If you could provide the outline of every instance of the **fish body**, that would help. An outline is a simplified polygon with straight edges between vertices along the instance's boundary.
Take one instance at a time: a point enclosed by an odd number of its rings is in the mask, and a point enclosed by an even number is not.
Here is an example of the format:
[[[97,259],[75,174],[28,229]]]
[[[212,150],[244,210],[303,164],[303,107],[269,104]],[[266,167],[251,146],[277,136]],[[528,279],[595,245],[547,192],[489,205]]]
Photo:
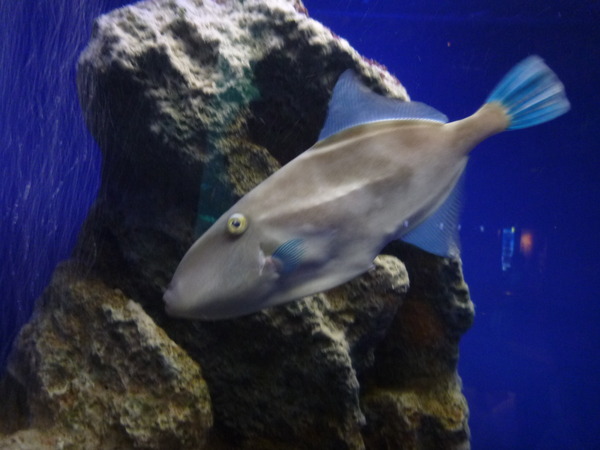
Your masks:
[[[530,57],[510,72],[482,107],[470,117],[449,123],[442,114],[423,104],[392,100],[374,94],[361,84],[352,72],[346,71],[337,83],[329,108],[329,115],[318,142],[260,184],[220,217],[193,245],[183,258],[164,297],[168,314],[179,317],[212,320],[237,317],[334,287],[367,271],[380,250],[392,240],[403,239],[433,253],[444,256],[456,255],[456,231],[458,219],[458,183],[464,171],[470,151],[485,138],[511,127],[530,126],[540,122],[530,118],[532,113],[545,120],[565,112],[568,108],[562,85],[538,57]],[[548,89],[558,90],[558,97],[551,91],[550,114],[547,105],[528,114],[527,124],[516,108],[527,108],[534,96],[541,97],[533,104],[548,103]],[[512,100],[515,90],[506,84],[517,84],[518,95]],[[541,94],[539,85],[542,74],[545,81]],[[530,72],[525,81],[518,79],[524,72]],[[508,91],[496,99],[498,89]]]

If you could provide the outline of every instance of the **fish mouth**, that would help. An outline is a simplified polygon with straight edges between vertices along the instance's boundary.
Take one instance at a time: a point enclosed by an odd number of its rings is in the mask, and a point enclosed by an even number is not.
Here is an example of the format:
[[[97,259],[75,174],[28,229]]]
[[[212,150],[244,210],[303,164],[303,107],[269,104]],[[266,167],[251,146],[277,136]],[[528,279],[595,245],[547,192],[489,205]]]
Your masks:
[[[163,301],[165,305],[165,311],[169,316],[177,318],[189,318],[189,314],[185,308],[181,308],[181,301],[175,292],[175,290],[170,284],[163,295]]]
[[[205,305],[190,305],[186,303],[178,296],[175,288],[171,285],[169,285],[163,295],[163,300],[165,307],[165,311],[171,318],[190,320],[214,321],[237,317],[237,314],[224,312],[220,312],[217,308]]]
[[[167,314],[172,316],[176,315],[175,311],[173,306],[175,302],[175,295],[171,286],[168,286],[164,294],[163,295],[163,301],[165,304],[165,310]]]

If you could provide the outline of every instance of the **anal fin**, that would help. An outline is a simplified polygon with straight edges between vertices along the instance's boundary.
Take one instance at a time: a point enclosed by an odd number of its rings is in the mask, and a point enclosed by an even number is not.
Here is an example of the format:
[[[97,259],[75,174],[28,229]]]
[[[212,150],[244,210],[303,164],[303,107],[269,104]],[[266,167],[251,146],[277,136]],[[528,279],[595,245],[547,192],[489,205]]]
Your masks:
[[[444,202],[428,217],[414,228],[406,233],[398,237],[403,241],[416,246],[428,252],[439,256],[448,257],[456,257],[460,254],[459,231],[459,220],[462,207],[462,194],[464,182],[464,172],[459,178],[452,190]]]

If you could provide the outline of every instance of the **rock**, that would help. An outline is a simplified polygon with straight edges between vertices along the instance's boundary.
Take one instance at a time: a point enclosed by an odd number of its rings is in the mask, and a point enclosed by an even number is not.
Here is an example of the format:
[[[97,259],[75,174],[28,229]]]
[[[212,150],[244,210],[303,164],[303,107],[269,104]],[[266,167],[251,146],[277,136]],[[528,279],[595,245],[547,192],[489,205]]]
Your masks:
[[[277,448],[308,448],[318,441],[320,448],[363,448],[361,432],[364,420],[360,405],[360,387],[357,370],[373,362],[375,348],[384,336],[407,288],[408,281],[403,265],[394,257],[382,256],[376,260],[375,268],[363,277],[329,292],[241,319],[211,323],[194,323],[189,326],[168,327],[175,341],[183,344],[192,357],[200,362],[210,387],[216,422],[227,436],[238,435],[241,440],[236,444],[245,448],[261,448],[266,438]]]
[[[108,287],[101,281],[81,275],[72,265],[66,264],[57,269],[50,285],[36,306],[34,317],[21,331],[9,364],[10,375],[26,394],[29,425],[44,431],[30,434],[24,442],[33,437],[52,442],[47,448],[56,448],[58,444],[80,448],[96,448],[110,446],[114,448],[173,448],[204,442],[213,422],[209,393],[198,364],[189,358],[153,321],[136,302],[129,299],[120,291]]]
[[[363,432],[368,448],[379,449],[414,448],[449,449],[469,449],[468,406],[461,392],[461,382],[456,372],[458,361],[458,344],[461,336],[472,324],[474,311],[458,260],[440,258],[399,243],[391,243],[386,250],[397,254],[407,266],[411,287],[398,311],[385,339],[377,348],[374,363],[366,372],[363,382],[362,406],[367,418],[367,426]]]
[[[52,442],[49,446],[102,447],[262,449],[468,448],[467,408],[456,372],[459,339],[473,319],[473,309],[458,261],[434,257],[399,243],[377,258],[373,269],[349,283],[322,294],[235,320],[218,322],[178,321],[165,315],[161,295],[181,257],[194,240],[231,203],[317,140],[334,83],[342,71],[352,67],[375,91],[407,100],[406,91],[383,67],[358,55],[346,42],[309,17],[299,0],[154,0],[128,6],[99,18],[78,66],[78,86],[84,115],[105,156],[101,192],[83,230],[73,260],[57,269],[50,286],[37,303],[35,315],[17,339],[0,393],[9,396],[13,415],[0,413],[0,431],[13,434],[0,444]]]

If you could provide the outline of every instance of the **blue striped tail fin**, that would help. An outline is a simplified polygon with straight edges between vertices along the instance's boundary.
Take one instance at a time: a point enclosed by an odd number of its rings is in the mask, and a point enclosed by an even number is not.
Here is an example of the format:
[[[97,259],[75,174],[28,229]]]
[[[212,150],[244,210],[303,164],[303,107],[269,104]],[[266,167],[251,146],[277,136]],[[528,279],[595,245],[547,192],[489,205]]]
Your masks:
[[[496,102],[501,104],[505,109],[510,119],[509,129],[517,129],[530,127],[553,119],[565,113],[571,108],[565,93],[564,87],[556,75],[544,62],[539,56],[530,56],[519,63],[502,79],[487,99],[486,103]]]

